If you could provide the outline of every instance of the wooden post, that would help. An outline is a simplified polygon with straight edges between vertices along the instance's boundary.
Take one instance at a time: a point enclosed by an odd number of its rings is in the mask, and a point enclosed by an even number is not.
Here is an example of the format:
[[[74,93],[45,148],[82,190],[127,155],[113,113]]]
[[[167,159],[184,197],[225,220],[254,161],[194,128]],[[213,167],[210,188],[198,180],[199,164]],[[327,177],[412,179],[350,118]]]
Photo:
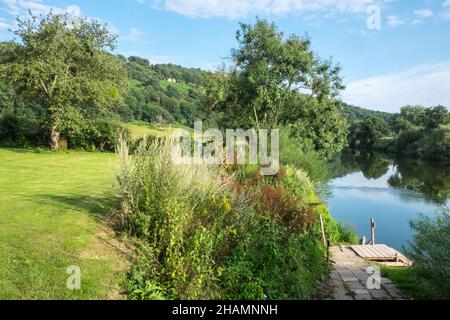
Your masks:
[[[322,215],[320,213],[320,219],[321,229],[323,240],[324,245],[326,246],[327,244],[327,240],[325,235],[324,226]]]
[[[326,241],[327,245],[327,265],[329,265],[330,257],[330,248],[331,244],[330,240],[328,240]]]
[[[374,218],[371,218],[371,244],[374,245],[375,245],[375,222]]]

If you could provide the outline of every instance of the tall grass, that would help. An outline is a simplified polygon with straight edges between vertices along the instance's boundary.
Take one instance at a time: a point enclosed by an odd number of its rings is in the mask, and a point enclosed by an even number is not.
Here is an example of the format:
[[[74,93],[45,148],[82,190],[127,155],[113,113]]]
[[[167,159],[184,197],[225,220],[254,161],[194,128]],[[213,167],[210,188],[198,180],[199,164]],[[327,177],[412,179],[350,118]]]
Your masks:
[[[324,205],[318,203],[313,184],[304,171],[291,167],[283,168],[276,177],[262,177],[256,167],[237,167],[198,165],[177,165],[171,161],[172,145],[168,140],[142,141],[131,156],[125,140],[121,140],[117,149],[120,160],[120,170],[117,176],[118,188],[121,194],[121,206],[116,215],[117,227],[136,241],[135,265],[129,276],[127,287],[130,297],[136,299],[306,299],[312,298],[317,284],[326,274],[327,268],[324,262],[325,249],[321,241],[320,227],[317,222],[319,213],[324,214],[327,232],[334,238],[338,228]]]

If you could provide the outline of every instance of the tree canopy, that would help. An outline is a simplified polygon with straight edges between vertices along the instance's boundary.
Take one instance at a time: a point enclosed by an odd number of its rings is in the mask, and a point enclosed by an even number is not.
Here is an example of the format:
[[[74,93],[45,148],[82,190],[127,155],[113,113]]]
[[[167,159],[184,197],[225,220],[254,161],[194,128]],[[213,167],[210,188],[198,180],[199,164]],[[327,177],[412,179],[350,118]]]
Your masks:
[[[211,85],[209,92],[210,107],[222,116],[221,122],[231,127],[248,127],[252,126],[273,128],[278,126],[291,125],[297,132],[298,138],[313,143],[317,149],[328,155],[340,151],[344,144],[347,128],[345,119],[341,113],[341,106],[338,100],[339,95],[343,88],[339,65],[333,65],[332,61],[320,59],[311,49],[311,40],[307,37],[300,38],[296,34],[285,37],[283,33],[279,32],[275,24],[271,24],[264,20],[258,20],[254,25],[242,24],[236,36],[238,47],[232,50],[232,65],[230,69],[220,71],[214,76],[215,84]]]
[[[17,93],[23,100],[34,104],[38,104],[44,109],[46,122],[51,132],[51,145],[53,149],[58,149],[61,129],[65,120],[73,116],[78,119],[98,113],[105,112],[115,104],[120,103],[126,80],[126,73],[122,63],[107,51],[115,48],[116,38],[110,34],[106,27],[93,20],[51,13],[46,16],[40,17],[31,16],[30,20],[18,20],[18,27],[14,33],[19,37],[20,42],[7,47],[2,56],[2,72]]]

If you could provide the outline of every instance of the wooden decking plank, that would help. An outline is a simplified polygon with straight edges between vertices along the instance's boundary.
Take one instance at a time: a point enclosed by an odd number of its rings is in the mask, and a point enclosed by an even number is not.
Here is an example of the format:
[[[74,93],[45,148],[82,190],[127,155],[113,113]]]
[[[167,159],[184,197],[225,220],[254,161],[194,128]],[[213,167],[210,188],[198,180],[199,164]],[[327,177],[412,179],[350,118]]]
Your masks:
[[[364,258],[368,258],[373,257],[373,252],[371,252],[369,246],[352,246],[352,249],[360,256]]]
[[[367,253],[365,249],[364,250],[364,246],[354,246],[350,247],[360,256],[363,257],[367,256]]]
[[[383,251],[388,253],[389,254],[393,256],[397,256],[395,255],[399,253],[395,250],[385,245],[384,244],[381,248]]]
[[[396,264],[401,264],[409,266],[413,263],[406,257],[402,254],[396,250],[385,245],[381,244],[382,245],[361,245],[349,246],[356,254],[362,258],[372,261],[386,262]]]
[[[388,250],[386,246],[376,246],[373,248],[375,252],[377,252],[378,256],[377,254],[378,257],[387,258],[395,258],[395,254],[394,254]]]
[[[379,258],[394,259],[401,256],[401,254],[385,245],[374,245],[376,246],[369,245],[366,245],[362,246],[351,246],[351,247],[356,253],[362,257],[367,258]]]
[[[354,251],[361,257],[365,257],[367,254],[363,248],[363,246],[351,246],[351,247],[353,250]]]

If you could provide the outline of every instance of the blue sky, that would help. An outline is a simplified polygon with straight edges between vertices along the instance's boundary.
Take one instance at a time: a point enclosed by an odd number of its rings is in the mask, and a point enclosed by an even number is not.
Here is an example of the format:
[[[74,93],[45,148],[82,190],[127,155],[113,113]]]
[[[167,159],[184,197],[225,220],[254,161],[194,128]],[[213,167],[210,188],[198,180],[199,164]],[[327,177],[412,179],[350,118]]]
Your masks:
[[[397,111],[405,104],[443,105],[450,106],[450,0],[229,0],[225,1],[215,0],[0,0],[0,40],[11,39],[10,28],[14,28],[15,16],[24,16],[29,9],[36,14],[48,12],[52,7],[55,12],[65,12],[94,18],[108,24],[112,32],[120,36],[118,52],[125,55],[137,55],[147,58],[153,63],[168,62],[207,69],[211,69],[226,60],[232,47],[236,45],[234,37],[240,22],[253,22],[256,16],[275,21],[285,33],[307,34],[312,38],[313,48],[323,58],[332,57],[344,67],[342,72],[347,88],[343,95],[343,100],[350,103],[384,111]],[[380,29],[369,29],[366,22],[374,16],[374,8],[380,10]]]

